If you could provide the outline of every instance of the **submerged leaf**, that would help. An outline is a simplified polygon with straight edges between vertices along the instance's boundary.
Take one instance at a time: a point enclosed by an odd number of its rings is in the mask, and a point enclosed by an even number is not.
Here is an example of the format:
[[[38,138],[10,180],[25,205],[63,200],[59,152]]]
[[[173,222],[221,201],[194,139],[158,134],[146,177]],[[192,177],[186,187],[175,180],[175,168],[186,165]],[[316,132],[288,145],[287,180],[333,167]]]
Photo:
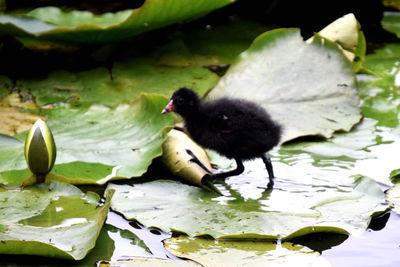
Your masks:
[[[218,241],[210,239],[195,239],[182,236],[176,238],[172,238],[165,241],[167,249],[172,253],[180,257],[188,258],[200,263],[202,266],[209,267],[217,266],[221,267],[236,266],[249,266],[253,267],[276,266],[313,266],[317,267],[330,266],[329,262],[320,256],[319,253],[300,245],[296,245],[288,242],[284,242],[278,245],[274,242],[262,241],[234,241],[222,240]]]
[[[113,191],[106,191],[105,204],[102,204],[98,195],[91,192],[84,194],[76,187],[63,183],[51,182],[24,188],[12,189],[0,188],[0,223],[3,227],[0,231],[0,254],[24,254],[80,260],[94,247],[96,240],[107,215]]]
[[[112,267],[116,266],[137,267],[147,267],[145,266],[152,267],[203,267],[203,265],[198,264],[192,261],[184,260],[171,260],[152,258],[138,258],[140,257],[129,258],[125,257],[124,259],[108,262],[102,262],[101,267]]]
[[[314,135],[326,137],[331,137],[333,132],[341,130],[349,131],[361,118],[358,93],[355,86],[353,72],[350,64],[335,45],[326,40],[316,40],[311,44],[304,43],[297,29],[279,29],[267,32],[257,38],[248,50],[244,51],[209,95],[210,99],[225,96],[242,98],[256,102],[266,108],[274,119],[283,125],[284,132],[282,142],[286,142],[301,136]]]

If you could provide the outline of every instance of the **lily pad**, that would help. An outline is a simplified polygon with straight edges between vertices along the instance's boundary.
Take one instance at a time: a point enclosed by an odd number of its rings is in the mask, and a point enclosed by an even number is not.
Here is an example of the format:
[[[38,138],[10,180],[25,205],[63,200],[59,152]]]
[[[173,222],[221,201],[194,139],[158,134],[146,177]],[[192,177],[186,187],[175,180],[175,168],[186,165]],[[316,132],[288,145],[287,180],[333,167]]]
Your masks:
[[[24,188],[0,188],[0,206],[1,214],[0,225],[2,225],[0,232],[0,254],[22,254],[46,256],[78,260],[83,259],[88,252],[93,248],[107,214],[112,196],[112,191],[107,191],[105,203],[101,204],[99,195],[89,192],[84,194],[77,188],[71,185],[57,182],[53,182]]]
[[[334,132],[339,130],[348,131],[361,119],[358,94],[351,65],[336,45],[324,39],[316,38],[312,44],[306,44],[302,39],[298,29],[277,29],[262,34],[255,40],[249,49],[242,53],[207,97],[216,98],[224,96],[248,99],[260,104],[268,110],[272,117],[283,125],[284,133],[283,133],[282,143],[302,136],[315,135],[326,137],[331,137]]]
[[[100,104],[109,106],[113,106],[122,103],[127,103],[139,97],[140,93],[144,92],[161,94],[168,97],[179,87],[189,86],[193,88],[202,95],[216,84],[218,80],[218,76],[214,73],[200,66],[169,66],[152,64],[156,60],[154,54],[144,58],[131,57],[122,61],[114,62],[111,72],[105,68],[97,68],[80,72],[71,72],[62,70],[58,70],[50,73],[43,77],[37,77],[30,79],[17,80],[16,85],[23,95],[34,95],[38,105],[43,106],[51,104],[64,103],[70,103],[75,106],[88,106],[91,104]],[[171,59],[170,64],[176,62]]]
[[[356,75],[361,101],[361,107],[365,118],[348,133],[337,133],[330,139],[324,142],[310,142],[294,143],[282,146],[276,156],[275,160],[286,164],[281,167],[281,173],[287,176],[289,170],[295,166],[298,170],[309,168],[310,164],[322,170],[326,169],[329,179],[335,179],[338,171],[344,177],[361,175],[369,177],[383,184],[391,186],[394,181],[389,180],[398,174],[394,170],[399,169],[399,163],[395,154],[400,148],[400,130],[398,125],[399,105],[398,87],[400,83],[400,63],[399,59],[400,53],[400,46],[396,44],[388,44],[366,56],[364,67],[369,74],[360,74]],[[275,163],[274,167],[279,168],[279,164]]]
[[[320,254],[300,245],[296,245],[288,242],[284,242],[278,245],[274,242],[246,241],[236,241],[204,239],[194,239],[181,236],[179,237],[166,240],[166,248],[172,253],[180,257],[188,258],[200,263],[204,267],[218,266],[222,267],[235,266],[309,266],[331,266],[327,260],[320,256]]]
[[[0,32],[4,35],[8,35],[45,41],[81,43],[101,43],[125,39],[148,31],[201,16],[231,3],[231,0],[199,0],[194,3],[189,0],[179,0],[171,2],[152,0],[146,0],[140,8],[131,10],[123,10],[118,12],[95,15],[88,11],[64,11],[58,7],[46,7],[38,8],[24,14],[13,15],[7,14],[0,16]]]
[[[392,11],[385,11],[384,14],[383,18],[381,22],[382,26],[384,29],[397,35],[397,37],[400,37],[400,12]]]
[[[111,204],[112,209],[122,214],[128,219],[134,219],[149,227],[157,227],[167,232],[172,231],[182,232],[192,236],[199,236],[208,235],[218,239],[234,238],[287,239],[316,232],[326,231],[340,233],[360,234],[366,229],[371,215],[375,211],[381,209],[380,203],[384,202],[384,194],[378,185],[373,181],[366,178],[355,181],[347,178],[347,183],[335,184],[317,179],[311,181],[303,181],[309,185],[302,186],[286,179],[271,192],[256,186],[259,182],[257,178],[253,177],[249,186],[254,189],[249,196],[241,192],[242,188],[246,192],[245,186],[233,185],[227,188],[217,187],[225,195],[219,197],[201,189],[178,183],[165,181],[155,181],[150,183],[130,185],[122,185],[110,184],[108,188],[114,188],[116,192]],[[169,201],[164,201],[167,194]]]
[[[317,33],[321,36],[337,44],[344,54],[353,64],[353,68],[356,73],[361,66],[363,61],[364,61],[366,49],[366,43],[365,38],[363,34],[360,30],[360,26],[354,14],[350,13],[336,20]],[[314,38],[310,38],[306,43],[311,43]]]
[[[351,132],[335,134],[333,138],[324,142],[306,142],[290,144],[281,147],[279,154],[275,154],[275,159],[299,170],[303,168],[309,169],[311,163],[316,169],[325,170],[331,170],[324,175],[326,179],[335,179],[339,171],[341,176],[348,177],[366,176],[383,184],[390,185],[392,184],[389,177],[392,170],[398,168],[399,164],[397,158],[393,155],[393,151],[400,149],[400,135],[385,128],[379,126],[376,120],[368,118],[364,118],[364,120],[354,128]],[[282,172],[288,175],[289,170],[282,166]]]
[[[161,145],[164,140],[168,126],[173,124],[174,118],[169,116],[161,116],[160,112],[167,103],[167,98],[157,95],[145,94],[130,105],[126,104],[113,108],[98,105],[94,105],[86,110],[71,108],[67,105],[61,105],[45,111],[49,118],[47,123],[53,133],[57,148],[57,158],[52,172],[45,178],[73,183],[92,183],[103,184],[112,179],[137,177],[143,174],[154,158],[161,155]],[[10,186],[17,186],[23,183],[25,179],[29,179],[30,173],[28,172],[23,154],[23,145],[24,136],[20,135],[17,139],[4,136],[0,136],[0,155],[0,182]]]
[[[125,267],[144,267],[148,266],[149,267],[202,267],[203,265],[198,264],[192,261],[169,260],[164,259],[150,258],[131,258],[127,259],[121,259],[116,261],[106,262],[102,262],[102,267],[127,266]]]

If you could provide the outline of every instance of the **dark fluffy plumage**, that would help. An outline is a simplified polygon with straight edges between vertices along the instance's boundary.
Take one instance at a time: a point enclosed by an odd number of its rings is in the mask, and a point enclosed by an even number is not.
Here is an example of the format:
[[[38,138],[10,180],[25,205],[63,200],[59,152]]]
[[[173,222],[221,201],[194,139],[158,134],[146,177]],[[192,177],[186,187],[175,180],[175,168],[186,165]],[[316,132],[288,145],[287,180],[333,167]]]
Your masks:
[[[212,101],[202,102],[197,94],[192,90],[185,88],[181,88],[174,93],[170,102],[164,110],[163,114],[172,111],[177,113],[184,119],[187,130],[192,139],[197,143],[203,147],[214,150],[226,157],[236,159],[239,168],[242,160],[248,160],[260,157],[266,157],[265,153],[270,150],[279,143],[281,135],[281,129],[280,125],[273,121],[268,114],[263,108],[252,102],[236,99],[223,98]],[[272,171],[272,165],[271,167],[270,180],[272,181],[271,175]]]

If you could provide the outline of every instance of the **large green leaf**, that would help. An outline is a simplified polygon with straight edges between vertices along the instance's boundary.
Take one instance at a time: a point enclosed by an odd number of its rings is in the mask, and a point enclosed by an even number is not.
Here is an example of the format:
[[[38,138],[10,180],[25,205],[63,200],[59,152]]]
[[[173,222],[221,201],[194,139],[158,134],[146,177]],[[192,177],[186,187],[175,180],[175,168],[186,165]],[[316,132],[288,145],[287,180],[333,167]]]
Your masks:
[[[398,117],[400,108],[397,89],[400,85],[400,80],[398,64],[399,64],[400,48],[399,44],[386,44],[383,48],[375,50],[373,54],[367,55],[364,65],[365,70],[371,74],[358,74],[358,83],[361,96],[363,100],[362,105],[363,114],[367,117],[373,118],[377,120],[379,126],[384,126],[392,128],[396,128],[400,122]]]
[[[400,12],[390,11],[386,11],[388,12],[384,12],[384,14],[383,18],[381,22],[383,28],[388,31],[395,33],[398,36],[396,37],[400,37]]]
[[[38,105],[43,105],[61,102],[68,102],[74,105],[87,105],[95,103],[111,106],[121,103],[126,103],[138,97],[141,92],[159,93],[169,97],[175,89],[184,86],[190,86],[202,94],[214,86],[218,80],[217,75],[199,66],[178,67],[162,66],[153,65],[151,56],[146,59],[131,58],[121,62],[116,62],[112,70],[113,74],[112,80],[109,71],[105,68],[98,68],[81,72],[71,72],[58,70],[50,73],[44,77],[38,77],[31,79],[18,80],[15,85],[21,90],[23,94],[34,94]]]
[[[38,105],[45,105],[62,102],[68,102],[75,106],[80,105],[101,104],[111,106],[121,103],[127,103],[138,97],[141,92],[157,93],[169,97],[178,87],[188,86],[192,88],[202,95],[216,84],[218,80],[218,76],[214,73],[198,65],[175,66],[177,60],[172,58],[160,65],[153,62],[157,60],[156,55],[150,54],[146,57],[131,57],[114,63],[111,72],[105,68],[97,68],[85,71],[78,72],[74,72],[59,70],[52,72],[43,77],[39,77],[17,80],[16,85],[23,95],[34,95]]]
[[[167,116],[161,116],[160,112],[167,102],[167,98],[158,95],[144,94],[133,103],[120,105],[115,108],[110,108],[98,105],[94,105],[87,109],[77,109],[71,108],[67,105],[60,105],[46,112],[49,118],[48,124],[53,133],[58,151],[56,162],[51,173],[47,175],[47,179],[54,179],[74,183],[94,183],[103,184],[112,179],[136,177],[143,174],[154,158],[161,155],[161,145],[165,137],[166,127],[172,125],[174,118]],[[29,179],[30,174],[27,170],[23,152],[23,142],[16,139],[0,135],[1,150],[0,159],[0,182],[13,186],[20,185],[25,179]],[[24,140],[22,135],[19,140]]]
[[[84,194],[77,188],[71,185],[57,182],[51,182],[24,188],[0,188],[0,254],[27,254],[81,260],[93,248],[107,214],[112,196],[112,192],[107,191],[105,203],[101,204],[99,196],[91,192]]]
[[[203,266],[208,267],[217,266],[221,267],[236,266],[250,266],[254,267],[275,266],[317,266],[315,267],[331,266],[329,262],[323,258],[319,257],[319,253],[302,246],[293,244],[288,242],[284,242],[278,245],[274,242],[246,241],[218,241],[210,239],[195,239],[179,236],[181,237],[169,239],[165,241],[167,249],[180,257],[188,258],[200,263]]]
[[[110,206],[115,210],[121,213],[128,219],[135,219],[147,226],[158,227],[165,231],[174,231],[183,232],[191,236],[209,235],[215,238],[253,238],[274,239],[281,238],[286,239],[322,231],[357,234],[362,233],[367,227],[371,214],[377,210],[382,210],[381,204],[384,200],[384,194],[377,184],[371,180],[366,178],[356,181],[350,178],[330,182],[325,180],[323,176],[313,178],[308,176],[302,181],[308,185],[302,185],[292,179],[279,179],[272,193],[260,187],[266,179],[254,174],[245,182],[241,176],[238,181],[234,181],[226,188],[219,186],[220,191],[226,195],[220,197],[198,188],[173,182],[161,181],[132,185],[118,185],[112,184],[107,187],[117,190]],[[168,195],[168,202],[164,197]],[[298,174],[298,178],[304,179]]]
[[[119,40],[128,38],[139,34],[145,32],[172,24],[188,20],[200,16],[231,3],[231,0],[201,0],[194,2],[187,0],[175,0],[171,1],[159,0],[146,0],[140,8],[131,10],[125,10],[114,13],[107,13],[99,15],[95,15],[88,11],[64,11],[60,8],[56,7],[44,7],[35,9],[25,14],[13,15],[0,15],[0,32],[4,34],[27,38],[33,38],[44,41],[72,42],[77,43],[99,43]]]
[[[358,94],[351,65],[335,45],[326,40],[316,38],[312,44],[306,44],[302,39],[298,30],[292,29],[280,29],[267,32],[257,38],[248,50],[244,51],[209,95],[209,99],[225,96],[248,99],[259,103],[269,111],[272,117],[283,125],[284,132],[282,142],[288,141],[301,136],[314,135],[329,137],[336,131],[340,130],[349,131],[361,118]]]
[[[332,138],[324,142],[303,142],[282,146],[276,159],[291,166],[296,165],[299,169],[304,168],[309,169],[311,163],[317,172],[318,169],[325,170],[332,170],[325,173],[326,178],[335,179],[339,171],[341,176],[349,177],[351,176],[355,177],[359,175],[369,177],[383,184],[392,185],[389,176],[392,170],[398,168],[399,164],[397,158],[393,156],[393,151],[400,149],[400,137],[399,135],[377,125],[377,121],[369,118],[364,118],[363,122],[356,126],[352,132],[337,134]],[[288,173],[284,166],[279,167],[279,164],[276,168],[281,168],[283,173]]]
[[[203,265],[198,264],[192,261],[186,261],[188,260],[183,261],[177,260],[171,260],[152,258],[144,258],[134,257],[128,258],[126,257],[125,259],[121,259],[117,261],[105,262],[102,263],[102,267],[127,266],[125,267],[202,267]]]
[[[332,138],[324,142],[303,142],[282,146],[277,157],[281,162],[291,166],[296,166],[300,169],[307,168],[312,164],[315,168],[331,170],[329,178],[334,180],[339,171],[343,177],[361,175],[369,177],[383,184],[392,185],[389,177],[394,175],[392,171],[399,168],[399,163],[395,153],[400,149],[400,130],[398,125],[399,109],[400,111],[398,88],[400,84],[399,64],[400,48],[399,44],[388,44],[368,55],[364,63],[365,69],[374,74],[357,74],[357,83],[360,94],[362,111],[365,116],[364,120],[348,133],[338,133]],[[281,173],[287,175],[288,170],[283,165]],[[279,164],[275,163],[275,167],[279,169]]]

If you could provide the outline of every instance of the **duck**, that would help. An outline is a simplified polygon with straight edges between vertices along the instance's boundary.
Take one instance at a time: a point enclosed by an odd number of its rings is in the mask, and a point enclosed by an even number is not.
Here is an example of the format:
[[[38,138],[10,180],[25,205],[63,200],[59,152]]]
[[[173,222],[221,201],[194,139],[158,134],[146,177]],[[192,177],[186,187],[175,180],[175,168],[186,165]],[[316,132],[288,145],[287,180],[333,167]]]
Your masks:
[[[236,169],[230,170],[225,172],[213,173],[204,166],[191,151],[186,151],[192,156],[192,160],[198,164],[216,179],[224,179],[231,176],[239,175],[245,171],[243,162],[246,161],[261,158],[267,170],[269,178],[269,182],[267,188],[272,189],[274,184],[274,174],[271,160],[267,153],[280,142],[282,131],[281,125],[272,119],[265,109],[256,103],[242,99],[228,98],[224,97],[208,101],[203,101],[195,91],[189,88],[183,87],[175,91],[167,104],[161,113],[164,114],[171,112],[177,113],[183,119],[186,130],[191,139],[203,148],[214,150],[219,154],[229,159],[234,159],[236,163]]]

